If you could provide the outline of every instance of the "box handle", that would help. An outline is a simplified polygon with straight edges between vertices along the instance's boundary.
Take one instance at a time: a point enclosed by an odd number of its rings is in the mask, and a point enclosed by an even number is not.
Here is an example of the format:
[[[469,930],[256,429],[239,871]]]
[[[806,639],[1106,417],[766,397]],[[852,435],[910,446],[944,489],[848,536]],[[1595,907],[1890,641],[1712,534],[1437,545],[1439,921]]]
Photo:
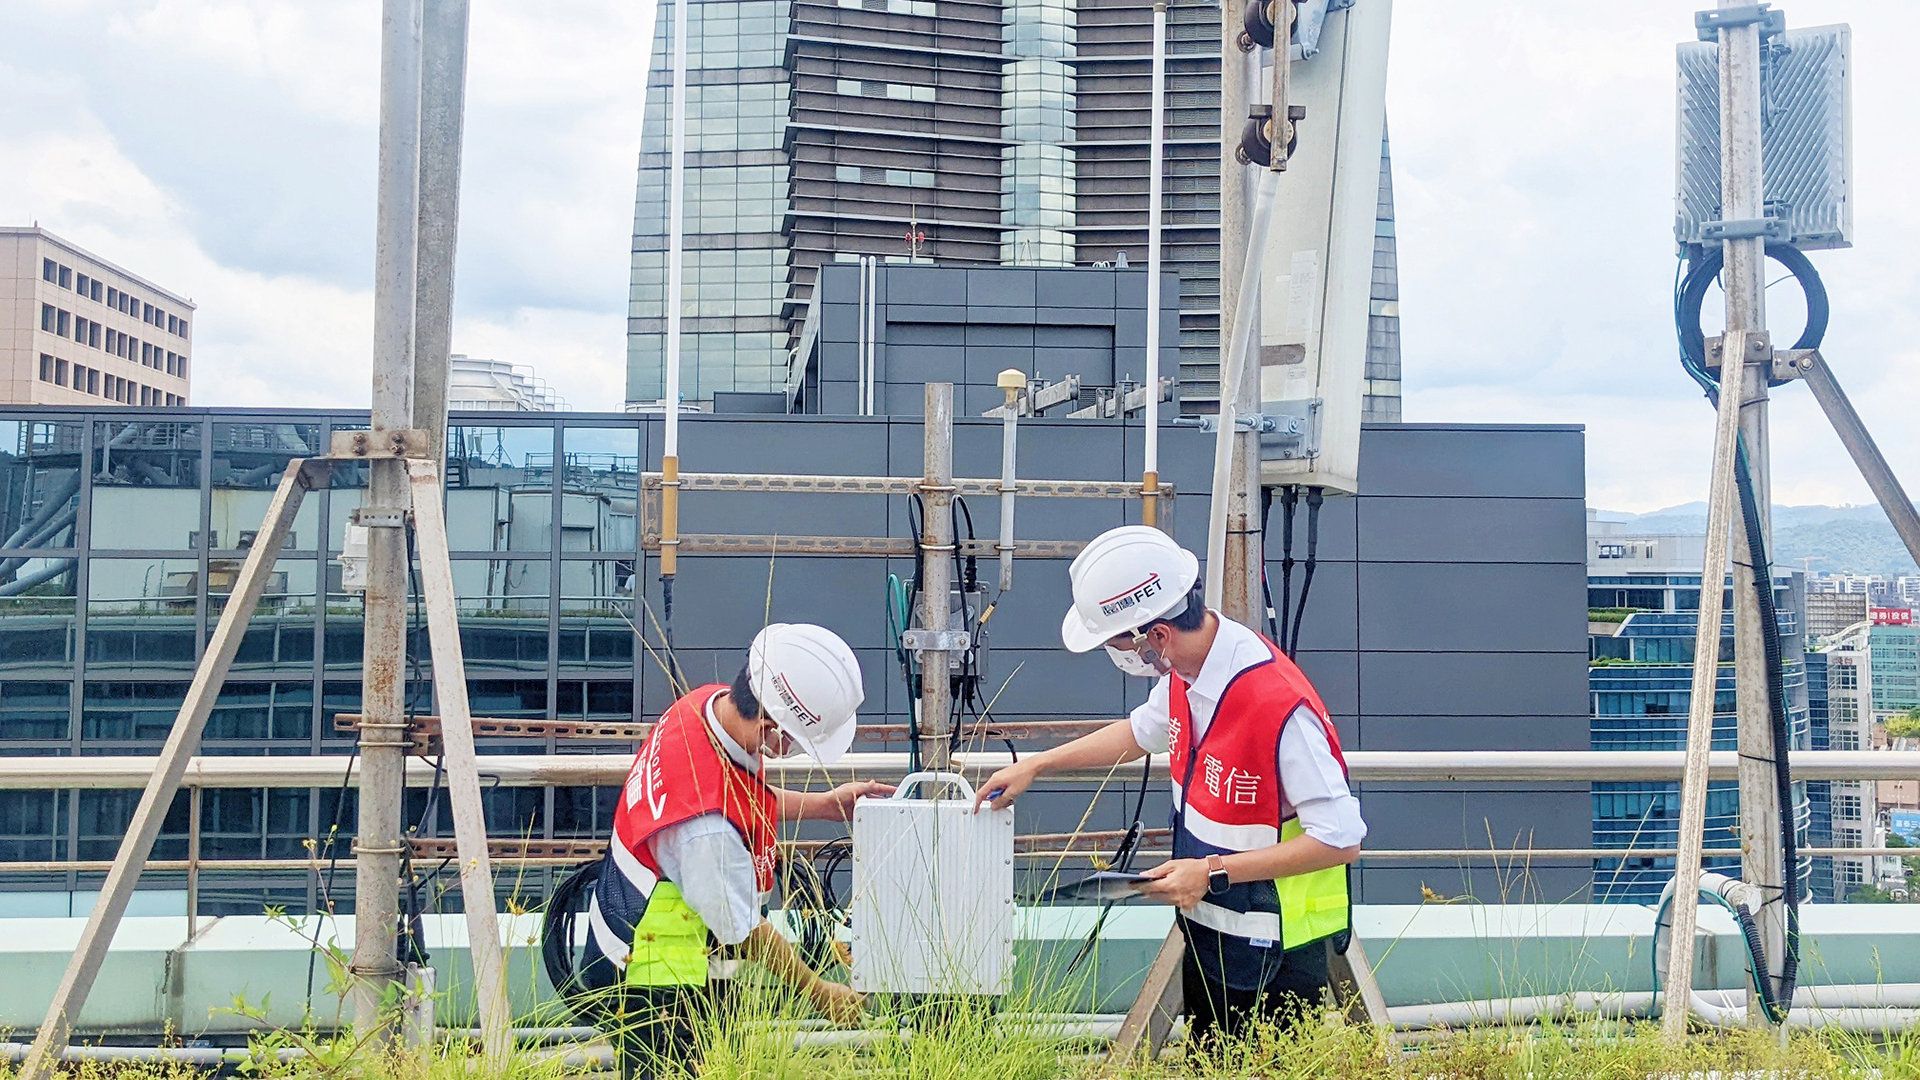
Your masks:
[[[975,789],[965,777],[956,772],[934,771],[916,771],[905,776],[897,787],[892,797],[897,800],[905,798],[909,790],[921,783],[930,782],[944,782],[957,787],[963,791],[965,800],[971,803],[976,797]]]

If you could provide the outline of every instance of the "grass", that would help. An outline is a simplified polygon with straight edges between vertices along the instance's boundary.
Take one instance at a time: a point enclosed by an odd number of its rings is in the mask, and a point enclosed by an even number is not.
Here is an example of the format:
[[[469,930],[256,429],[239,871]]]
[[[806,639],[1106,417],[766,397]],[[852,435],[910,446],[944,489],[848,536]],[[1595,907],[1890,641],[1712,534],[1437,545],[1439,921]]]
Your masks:
[[[1854,1077],[1896,1080],[1920,1079],[1920,1034],[1881,1040],[1838,1032],[1715,1031],[1669,1040],[1655,1026],[1584,1021],[1561,1027],[1468,1029],[1441,1033],[1412,1045],[1402,1045],[1383,1031],[1342,1023],[1329,1017],[1289,1033],[1263,1029],[1210,1055],[1189,1055],[1176,1045],[1154,1062],[1107,1063],[1094,1045],[976,1005],[936,1008],[875,1019],[865,1045],[795,1048],[793,1034],[801,1018],[784,1012],[786,1005],[767,998],[728,1020],[709,1024],[701,1080],[1071,1080],[1119,1077],[1142,1080],[1435,1080],[1611,1080],[1615,1078],[1805,1078]],[[241,1073],[292,1080],[377,1077],[398,1080],[550,1080],[606,1072],[610,1064],[572,1049],[522,1048],[502,1066],[485,1065],[468,1043],[442,1044],[432,1053],[384,1052],[325,1045],[283,1060],[265,1051],[267,1039]],[[178,1064],[78,1063],[62,1071],[75,1080],[184,1080],[204,1074]],[[14,1076],[11,1066],[0,1066],[0,1078]]]

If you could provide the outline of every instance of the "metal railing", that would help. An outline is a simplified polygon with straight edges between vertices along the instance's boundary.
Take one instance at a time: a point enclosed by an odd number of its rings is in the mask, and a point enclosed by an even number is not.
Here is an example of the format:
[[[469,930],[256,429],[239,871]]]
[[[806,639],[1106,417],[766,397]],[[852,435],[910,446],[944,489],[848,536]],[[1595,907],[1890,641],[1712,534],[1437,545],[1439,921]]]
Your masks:
[[[1358,783],[1531,784],[1609,781],[1679,781],[1684,763],[1683,751],[1474,751],[1354,751],[1346,754],[1351,779]],[[299,858],[206,858],[201,855],[200,798],[207,789],[328,788],[359,784],[343,756],[219,757],[192,758],[183,778],[190,808],[186,858],[149,861],[148,871],[186,873],[190,920],[197,906],[198,880],[203,871],[249,872],[351,870],[352,856],[331,857],[317,847]],[[138,756],[68,757],[0,757],[0,790],[101,790],[142,788],[156,759]],[[617,787],[625,781],[633,757],[627,753],[489,755],[480,759],[482,781],[499,787]],[[1546,848],[1489,846],[1363,850],[1364,861],[1396,863],[1425,861],[1525,863],[1676,857],[1672,846]],[[1795,779],[1845,781],[1920,779],[1920,751],[1804,751],[1794,754]],[[897,778],[908,769],[907,753],[862,751],[826,768],[805,759],[769,760],[765,774],[771,782],[801,789],[863,778]],[[599,855],[605,840],[495,838],[493,861],[529,869],[568,866]],[[1093,857],[1120,841],[1120,831],[1084,830],[1071,833],[1025,834],[1016,856],[1030,862]],[[105,872],[111,862],[73,859],[0,862],[0,875]],[[1049,775],[1048,782],[1133,784],[1141,771],[1133,764]],[[977,780],[1014,760],[1007,752],[962,752],[953,757],[956,770]],[[1916,849],[1877,847],[1802,847],[1802,857],[1865,857],[1920,855]],[[1025,737],[1083,731],[1090,721],[1030,721],[1014,724]],[[434,764],[417,755],[407,761],[407,785],[428,788],[438,781]],[[1714,780],[1737,776],[1738,753],[1720,750],[1708,758]],[[416,859],[446,859],[451,840],[414,840]],[[1166,853],[1168,830],[1149,830],[1142,840],[1144,853]],[[1167,776],[1165,755],[1154,756],[1147,773],[1162,780]],[[818,842],[790,841],[783,848],[804,856]],[[1707,847],[1708,856],[1738,856],[1739,847]],[[543,736],[553,722],[531,724]]]

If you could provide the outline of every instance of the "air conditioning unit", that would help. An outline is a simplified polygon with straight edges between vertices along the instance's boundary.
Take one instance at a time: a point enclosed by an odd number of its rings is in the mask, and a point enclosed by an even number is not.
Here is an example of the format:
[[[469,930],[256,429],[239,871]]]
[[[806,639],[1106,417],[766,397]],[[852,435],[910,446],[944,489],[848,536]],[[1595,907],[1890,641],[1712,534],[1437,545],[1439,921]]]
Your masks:
[[[905,778],[892,798],[859,800],[853,812],[853,893],[851,903],[852,986],[863,993],[1000,996],[1011,989],[1015,914],[1013,860],[1014,817],[1011,809],[973,813],[974,790],[961,775],[950,773],[914,773]],[[936,787],[948,789],[948,797],[913,797],[914,792]]]

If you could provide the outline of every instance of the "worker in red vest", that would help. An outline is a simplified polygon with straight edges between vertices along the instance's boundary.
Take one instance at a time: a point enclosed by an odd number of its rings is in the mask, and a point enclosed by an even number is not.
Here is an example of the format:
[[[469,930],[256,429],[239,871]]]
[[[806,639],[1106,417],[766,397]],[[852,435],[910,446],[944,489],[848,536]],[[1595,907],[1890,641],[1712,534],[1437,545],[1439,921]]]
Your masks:
[[[590,934],[581,983],[588,988],[622,987],[609,1024],[623,1075],[643,1077],[694,1066],[698,1025],[742,960],[756,962],[801,993],[827,1018],[842,1025],[858,1020],[863,1000],[850,986],[821,979],[763,915],[775,882],[777,824],[806,819],[850,820],[856,799],[892,793],[893,787],[875,782],[848,783],[825,792],[798,792],[772,786],[762,778],[762,760],[804,751],[824,765],[840,759],[852,741],[864,689],[855,654],[839,636],[814,624],[773,624],[754,637],[744,666],[730,685],[699,686],[670,705],[639,751],[616,806],[612,841],[588,908]]]
[[[1349,784],[1338,736],[1319,694],[1292,661],[1264,636],[1205,607],[1197,558],[1156,528],[1126,525],[1096,537],[1069,567],[1073,603],[1063,622],[1062,639],[1072,652],[1103,648],[1124,673],[1157,679],[1148,699],[1129,717],[1057,748],[1022,757],[984,782],[979,801],[1005,808],[1041,774],[1063,770],[1110,768],[1151,753],[1168,752],[1173,784],[1173,859],[1146,872],[1145,895],[1176,906],[1186,945],[1182,974],[1191,1038],[1197,1046],[1216,1036],[1234,1037],[1255,1019],[1288,1026],[1318,1003],[1329,982],[1329,945],[1343,950],[1351,927],[1347,871],[1367,831]]]

